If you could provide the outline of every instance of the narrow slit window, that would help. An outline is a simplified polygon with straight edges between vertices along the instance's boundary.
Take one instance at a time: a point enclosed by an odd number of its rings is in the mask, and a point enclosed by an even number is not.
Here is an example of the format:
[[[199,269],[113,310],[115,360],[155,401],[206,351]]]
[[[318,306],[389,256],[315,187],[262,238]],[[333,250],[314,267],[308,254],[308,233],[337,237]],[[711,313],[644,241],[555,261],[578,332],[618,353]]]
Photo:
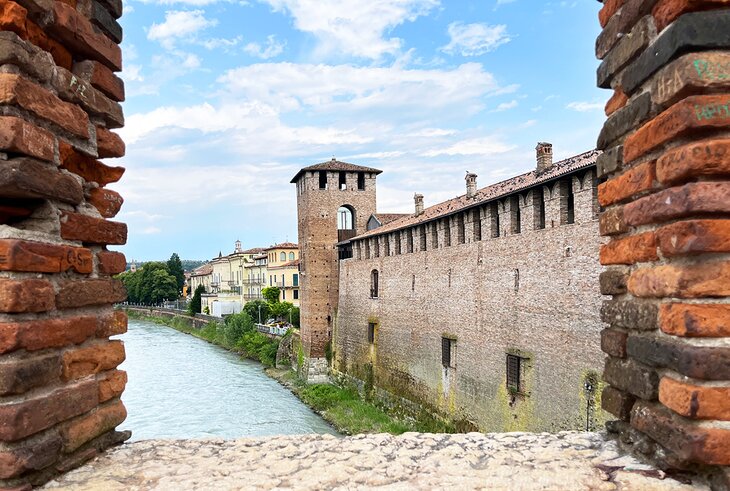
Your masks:
[[[451,238],[450,221],[448,217],[444,218],[442,222],[444,231],[444,246],[447,247],[451,246]]]
[[[375,336],[375,323],[368,323],[368,329],[367,333],[368,341],[369,344],[374,344]]]
[[[364,190],[365,188],[365,174],[362,172],[358,172],[357,177],[357,184],[358,190]]]
[[[473,237],[474,241],[482,241],[481,222],[481,217],[480,208],[475,208],[472,212],[473,233]]]
[[[327,189],[327,172],[325,171],[319,171],[319,189]]]
[[[515,235],[521,233],[521,218],[520,201],[519,196],[513,197],[512,205],[513,209],[512,218],[513,218],[512,231]]]
[[[441,337],[441,360],[443,368],[455,368],[455,351],[456,341],[453,339],[445,337]]]
[[[575,197],[573,192],[572,183],[569,182],[567,188],[567,224],[573,224],[575,221]]]
[[[385,236],[384,239],[384,255],[386,256],[390,256],[391,254],[390,241],[390,236]]]
[[[371,270],[371,298],[378,298],[379,294],[379,274],[378,270]]]
[[[456,218],[457,224],[457,240],[458,244],[465,244],[465,220],[464,213],[459,213]]]
[[[346,172],[339,172],[339,189],[341,190],[345,190],[347,189],[346,178]]]
[[[431,226],[432,238],[432,249],[438,249],[438,231],[437,222],[432,222]]]
[[[414,243],[413,230],[414,229],[410,228],[406,231],[407,245],[407,252],[409,253],[413,253],[414,251]]]
[[[536,190],[535,204],[537,208],[537,229],[545,229],[546,225],[546,214],[544,194],[544,190],[541,188],[538,190]]]
[[[496,202],[492,207],[492,224],[493,222],[492,238],[496,238],[500,236],[500,227],[499,208]]]
[[[522,359],[518,356],[510,354],[507,354],[506,363],[506,387],[512,392],[521,392],[521,363]]]
[[[427,240],[426,229],[425,225],[422,225],[420,229],[420,236],[419,234],[420,242],[420,247],[419,247],[421,251],[425,251],[427,247]]]
[[[400,255],[402,251],[401,250],[401,236],[400,232],[396,232],[394,233],[395,247],[395,253],[396,255]]]

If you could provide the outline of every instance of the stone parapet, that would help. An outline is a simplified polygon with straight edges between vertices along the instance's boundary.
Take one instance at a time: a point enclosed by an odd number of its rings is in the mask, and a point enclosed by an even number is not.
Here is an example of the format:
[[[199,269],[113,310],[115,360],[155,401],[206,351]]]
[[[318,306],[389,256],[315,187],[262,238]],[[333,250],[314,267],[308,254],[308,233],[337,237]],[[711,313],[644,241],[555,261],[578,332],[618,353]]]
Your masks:
[[[605,0],[598,18],[603,28],[596,45],[597,57],[603,60],[598,70],[598,86],[614,90],[606,109],[607,121],[597,142],[602,154],[598,175],[605,179],[599,186],[601,234],[610,239],[601,249],[600,260],[608,269],[601,276],[601,291],[614,297],[603,304],[602,320],[610,326],[604,332],[602,347],[608,356],[603,378],[611,385],[604,390],[603,407],[623,421],[609,425],[630,448],[663,468],[686,469],[709,476],[714,489],[730,488],[730,401],[730,357],[727,302],[730,295],[730,180],[730,4],[726,1],[704,0]]]
[[[126,300],[126,293],[121,282],[112,277],[125,269],[124,254],[107,250],[107,246],[126,243],[127,225],[111,220],[124,202],[119,194],[105,187],[121,178],[124,168],[103,163],[98,159],[124,156],[124,143],[112,129],[123,127],[124,119],[120,103],[124,98],[123,82],[114,72],[121,70],[121,29],[116,19],[121,15],[121,1],[6,0],[0,3],[0,488],[37,485],[86,461],[104,449],[128,438],[130,433],[114,430],[127,416],[120,398],[127,376],[116,367],[126,358],[122,341],[110,341],[108,337],[126,332],[127,314],[113,310],[112,304]]]

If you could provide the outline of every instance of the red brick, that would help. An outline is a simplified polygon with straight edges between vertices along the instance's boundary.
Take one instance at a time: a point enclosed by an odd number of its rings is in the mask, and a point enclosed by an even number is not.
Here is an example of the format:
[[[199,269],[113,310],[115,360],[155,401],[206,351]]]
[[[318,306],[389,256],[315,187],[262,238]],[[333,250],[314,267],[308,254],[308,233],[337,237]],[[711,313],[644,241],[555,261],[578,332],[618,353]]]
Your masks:
[[[62,444],[61,438],[55,433],[48,433],[39,439],[27,440],[15,445],[7,447],[0,451],[0,479],[7,479],[18,476],[26,471],[40,470],[52,464],[57,460]]]
[[[122,167],[110,167],[91,157],[84,155],[77,151],[71,146],[64,142],[60,142],[59,147],[60,163],[62,167],[82,177],[89,182],[96,182],[101,186],[118,181],[126,170]]]
[[[119,135],[101,127],[97,127],[97,146],[99,158],[110,158],[123,157],[125,154],[125,144]]]
[[[47,29],[49,33],[64,44],[71,47],[73,51],[81,53],[102,63],[115,71],[120,71],[122,67],[121,49],[116,43],[107,37],[95,31],[90,21],[72,7],[60,2],[55,2],[53,8],[53,24],[49,25]]]
[[[119,212],[124,200],[120,194],[114,191],[103,188],[94,188],[90,190],[88,200],[100,213],[104,218],[113,218]]]
[[[89,249],[54,244],[35,242],[13,239],[0,239],[0,270],[13,271],[52,273],[64,272],[70,269],[83,274],[91,273],[93,266],[92,255]]]
[[[661,305],[659,317],[661,330],[669,335],[692,337],[730,337],[730,304],[693,304],[672,303]]]
[[[688,183],[682,186],[667,189],[637,200],[624,206],[623,216],[627,224],[634,226],[667,221],[674,219],[687,217],[698,214],[723,213],[730,213],[730,182],[699,182],[697,183]]]
[[[601,350],[608,355],[620,358],[626,358],[626,346],[628,335],[626,332],[613,329],[603,329],[601,332]]]
[[[668,152],[657,161],[656,173],[658,181],[667,184],[673,184],[699,177],[716,176],[725,176],[730,175],[730,139],[718,139],[701,141],[682,146]]]
[[[96,316],[73,316],[75,317],[56,318],[0,323],[0,354],[18,349],[24,349],[28,351],[33,351],[51,348],[56,348],[81,343],[95,335],[101,321],[98,321]]]
[[[106,404],[89,413],[78,417],[62,425],[59,433],[63,440],[63,451],[67,453],[71,452],[75,450],[85,443],[113,429],[124,421],[128,415],[122,401],[118,400],[111,403]]]
[[[88,82],[74,75],[70,71],[60,68],[56,68],[53,73],[52,78],[52,86],[57,92],[59,98],[79,106],[90,115],[99,116],[108,128],[121,128],[124,124],[124,117],[122,108],[120,104],[113,101],[100,91],[95,88]]]
[[[601,27],[605,28],[608,22],[613,15],[620,9],[624,2],[624,0],[605,0],[602,9],[598,12],[599,20]]]
[[[86,412],[98,405],[98,385],[95,379],[89,379],[67,385],[50,393],[38,394],[33,397],[14,403],[5,403],[0,406],[0,441],[15,441],[53,426],[61,422]]]
[[[622,234],[628,231],[628,227],[624,219],[623,212],[623,207],[612,207],[600,214],[599,221],[599,233],[603,236]]]
[[[35,208],[35,206],[30,206],[26,207],[20,206],[12,206],[4,205],[0,204],[0,224],[4,224],[24,218],[30,216]]]
[[[56,304],[59,309],[80,307],[90,305],[101,305],[117,303],[126,300],[126,291],[123,284],[120,280],[109,278],[104,279],[76,279],[68,280],[61,284],[60,289],[56,297]]]
[[[104,402],[121,396],[125,388],[127,381],[127,373],[124,371],[115,369],[100,375],[99,382],[99,401]]]
[[[606,206],[623,201],[639,193],[652,189],[656,178],[655,171],[655,161],[640,164],[598,186],[598,193],[599,201],[602,206]]]
[[[123,223],[111,221],[100,218],[92,217],[71,212],[63,212],[61,218],[61,235],[64,239],[81,241],[85,243],[119,245],[125,245],[127,238],[127,225]]]
[[[601,407],[621,420],[625,421],[629,421],[632,408],[636,400],[634,396],[610,386],[606,386],[602,392],[601,401]]]
[[[74,64],[73,73],[89,81],[95,87],[106,95],[114,100],[121,102],[125,100],[124,84],[121,78],[117,76],[107,67],[95,61],[88,60]]]
[[[615,91],[611,98],[608,101],[605,107],[605,113],[607,117],[611,116],[615,112],[620,109],[624,107],[628,101],[628,97],[619,89],[615,89]]]
[[[730,91],[730,52],[724,51],[704,51],[700,53],[688,53],[671,62],[655,75],[650,90],[652,99],[655,105],[660,108],[666,108],[686,97],[698,94],[706,94]]]
[[[0,312],[16,313],[31,312],[39,312],[51,310],[54,306],[54,290],[52,285],[48,280],[34,279],[17,280],[11,279],[0,279]]]
[[[730,127],[730,95],[726,94],[691,96],[675,104],[627,138],[624,143],[624,163],[630,163],[649,152],[668,142],[697,132],[701,130],[722,129]]]
[[[730,421],[730,387],[723,387],[701,386],[675,380],[665,376],[660,382],[659,391],[659,398],[660,402],[678,414],[692,419],[706,419]]]
[[[608,243],[601,246],[600,251],[600,263],[603,265],[626,264],[634,264],[640,262],[656,261],[658,259],[656,238],[653,232],[646,232],[644,233],[624,238],[614,239]]]
[[[677,222],[660,228],[657,232],[657,238],[663,255],[669,257],[696,254],[706,252],[730,252],[730,219],[703,219]]]
[[[711,465],[730,465],[730,430],[720,428],[699,426],[693,422],[680,417],[660,405],[639,401],[633,406],[630,425],[649,436],[684,461],[700,463]]]
[[[64,352],[62,362],[62,378],[67,381],[81,378],[104,371],[114,369],[125,360],[125,352],[123,342],[118,340],[112,341],[100,341],[94,344],[87,346],[69,350]]]
[[[121,310],[114,310],[113,314],[101,318],[97,329],[96,336],[99,338],[107,338],[111,336],[127,333],[128,317],[125,311]]]
[[[0,73],[0,103],[15,105],[33,113],[37,116],[52,122],[67,131],[83,138],[89,138],[88,126],[89,122],[87,114],[77,106],[63,101],[51,92],[16,74]]]
[[[98,268],[98,272],[102,274],[114,275],[123,272],[126,268],[126,259],[123,253],[110,251],[102,251],[97,254]]]
[[[628,282],[628,291],[638,297],[671,297],[686,298],[721,297],[730,295],[730,261],[715,261],[713,262],[701,262],[696,264],[672,265],[642,268],[632,272]]]
[[[18,153],[27,155],[47,161],[53,161],[56,147],[56,139],[51,133],[41,128],[35,126],[19,118],[11,116],[0,116],[0,150],[10,153]]]
[[[55,40],[49,39],[40,27],[27,18],[27,10],[16,3],[11,1],[0,2],[0,29],[14,32],[22,39],[28,41],[50,53],[57,65],[70,70],[72,65],[72,57],[68,50]]]
[[[58,381],[60,372],[60,354],[52,352],[29,357],[4,357],[0,362],[0,396],[22,394],[34,388],[50,385]]]
[[[710,10],[730,6],[730,0],[659,0],[652,12],[655,19],[658,32],[661,31],[673,22],[680,16],[685,13],[704,10]]]

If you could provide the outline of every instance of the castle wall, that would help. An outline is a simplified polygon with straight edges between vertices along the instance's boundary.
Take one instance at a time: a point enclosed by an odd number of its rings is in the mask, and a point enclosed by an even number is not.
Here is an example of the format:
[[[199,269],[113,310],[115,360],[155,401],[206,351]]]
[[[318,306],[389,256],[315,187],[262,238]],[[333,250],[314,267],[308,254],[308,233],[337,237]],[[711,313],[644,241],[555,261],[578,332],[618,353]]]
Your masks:
[[[538,229],[532,191],[500,201],[500,237],[492,238],[493,208],[490,204],[426,224],[426,250],[422,251],[424,226],[413,227],[415,252],[409,253],[408,229],[386,235],[393,255],[366,253],[365,242],[375,243],[374,238],[355,240],[356,257],[340,262],[339,308],[334,338],[333,369],[365,381],[365,385],[381,388],[457,420],[466,420],[485,431],[585,429],[588,410],[588,428],[595,429],[604,416],[600,410],[598,378],[603,364],[600,349],[600,306],[598,250],[600,245],[594,200],[593,173],[589,172],[571,180],[575,194],[575,224],[560,224],[560,207],[550,205],[560,198],[560,183],[545,187],[546,229]],[[510,394],[505,383],[507,352],[523,357],[521,394]],[[456,339],[455,368],[442,367],[442,340],[443,336]],[[373,268],[379,271],[379,298],[370,298],[370,278]],[[521,205],[520,233],[510,233],[516,226],[514,207]],[[368,342],[368,323],[376,323],[374,344]],[[439,249],[433,249],[433,225],[437,227]],[[401,241],[401,254],[396,254],[397,240]],[[589,391],[584,390],[586,379],[592,384]]]

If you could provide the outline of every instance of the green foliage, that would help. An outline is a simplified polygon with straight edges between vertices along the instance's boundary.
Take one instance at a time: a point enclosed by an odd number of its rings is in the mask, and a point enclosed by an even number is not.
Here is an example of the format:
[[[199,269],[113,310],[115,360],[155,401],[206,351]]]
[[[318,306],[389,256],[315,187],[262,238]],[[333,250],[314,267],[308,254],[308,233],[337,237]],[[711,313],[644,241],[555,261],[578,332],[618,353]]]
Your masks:
[[[203,313],[207,315],[211,314],[210,313],[210,310],[209,306],[205,306],[203,309]]]
[[[168,271],[176,280],[176,283],[178,292],[182,291],[182,288],[185,280],[183,267],[180,259],[177,253],[173,253],[170,258],[166,263]]]
[[[300,328],[300,308],[298,307],[292,307],[290,314],[291,322],[296,328]]]
[[[253,332],[255,329],[254,323],[251,317],[245,312],[241,312],[241,313],[230,315],[225,318],[224,329],[224,338],[227,345],[232,347],[236,345],[246,332]]]
[[[271,315],[271,311],[270,307],[268,303],[262,300],[255,300],[246,303],[243,308],[243,311],[247,313],[255,322],[259,322],[259,308],[260,310],[260,322],[265,323],[267,319],[269,319]]]
[[[184,271],[191,271],[206,263],[206,261],[196,260],[181,260],[181,263]]]
[[[293,304],[289,302],[277,302],[270,305],[272,315],[276,317],[277,319],[285,321],[289,321],[289,315],[290,311],[294,308]]]
[[[280,294],[280,288],[271,286],[273,287],[267,287],[262,289],[261,293],[265,300],[270,304],[275,304],[279,302]]]
[[[165,263],[159,262],[149,262],[135,272],[128,271],[117,276],[124,284],[128,293],[128,300],[133,303],[148,304],[156,304],[166,299],[176,299],[178,295],[177,284],[175,277],[170,274]]]
[[[196,287],[195,291],[188,307],[188,313],[193,316],[197,313],[201,313],[201,297],[203,293],[206,293],[204,285],[201,284]]]

